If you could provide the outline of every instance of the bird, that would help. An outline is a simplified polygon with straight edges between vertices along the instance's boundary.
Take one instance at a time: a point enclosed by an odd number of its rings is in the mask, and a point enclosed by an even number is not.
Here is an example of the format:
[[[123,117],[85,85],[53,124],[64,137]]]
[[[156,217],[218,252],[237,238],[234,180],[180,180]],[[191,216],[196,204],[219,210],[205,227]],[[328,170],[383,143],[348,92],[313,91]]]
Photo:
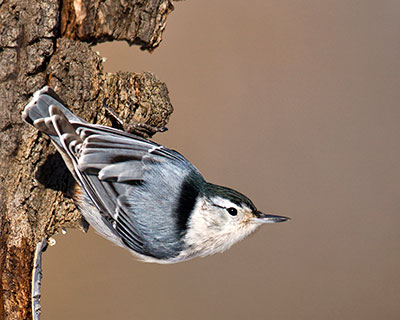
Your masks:
[[[73,197],[76,205],[86,221],[102,236],[119,246],[127,249],[142,261],[165,264],[181,262],[197,257],[202,257],[224,251],[253,232],[260,226],[266,223],[275,223],[290,220],[288,217],[260,212],[248,197],[230,188],[207,182],[198,169],[180,153],[136,134],[113,128],[87,122],[70,111],[52,88],[46,86],[36,92],[22,112],[22,119],[49,137],[77,182]]]

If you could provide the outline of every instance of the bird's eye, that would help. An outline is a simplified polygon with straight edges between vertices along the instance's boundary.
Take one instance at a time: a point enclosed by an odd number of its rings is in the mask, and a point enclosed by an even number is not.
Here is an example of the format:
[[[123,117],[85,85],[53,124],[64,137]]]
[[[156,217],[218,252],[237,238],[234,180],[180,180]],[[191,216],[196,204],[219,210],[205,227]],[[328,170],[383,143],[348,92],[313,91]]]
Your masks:
[[[237,215],[237,209],[232,207],[226,209],[230,215],[235,216]]]

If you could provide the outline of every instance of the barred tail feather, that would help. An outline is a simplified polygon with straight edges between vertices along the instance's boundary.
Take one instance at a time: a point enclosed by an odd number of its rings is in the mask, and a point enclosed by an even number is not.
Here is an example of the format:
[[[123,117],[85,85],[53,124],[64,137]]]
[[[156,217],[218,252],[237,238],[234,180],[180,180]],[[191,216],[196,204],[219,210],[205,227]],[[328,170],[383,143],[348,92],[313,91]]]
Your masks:
[[[85,122],[84,120],[78,117],[65,107],[65,104],[52,88],[46,86],[41,89],[35,92],[33,97],[23,112],[22,115],[23,120],[32,125],[34,121],[41,118],[45,118],[49,117],[49,109],[50,105],[54,105],[58,107],[67,118],[71,121],[76,121]]]
[[[33,97],[22,113],[22,117],[24,121],[33,126],[40,131],[48,135],[62,156],[72,174],[76,177],[75,167],[77,162],[76,156],[78,149],[82,142],[81,138],[77,133],[70,121],[81,123],[85,123],[85,121],[76,116],[65,107],[62,101],[52,89],[46,86],[35,93]]]

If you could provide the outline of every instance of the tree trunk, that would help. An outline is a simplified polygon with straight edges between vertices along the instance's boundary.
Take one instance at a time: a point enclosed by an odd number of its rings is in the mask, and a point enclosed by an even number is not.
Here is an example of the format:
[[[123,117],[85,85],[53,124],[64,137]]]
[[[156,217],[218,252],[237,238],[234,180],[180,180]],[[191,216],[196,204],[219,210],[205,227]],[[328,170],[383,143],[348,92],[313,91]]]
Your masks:
[[[85,223],[76,209],[70,196],[74,182],[60,157],[50,143],[49,139],[22,122],[20,114],[33,92],[48,84],[56,90],[73,112],[89,121],[109,125],[115,122],[104,109],[103,100],[108,97],[108,105],[112,107],[121,119],[127,123],[140,122],[158,127],[166,124],[173,109],[170,103],[166,86],[149,73],[136,74],[128,73],[109,74],[103,72],[102,60],[89,46],[99,42],[114,40],[125,40],[130,44],[138,44],[143,49],[151,51],[159,45],[167,16],[174,8],[169,0],[126,0],[122,1],[74,0],[9,0],[0,3],[0,231],[0,319],[32,319],[32,297],[31,286],[36,245],[43,239],[55,234],[61,227],[73,227],[85,230]]]

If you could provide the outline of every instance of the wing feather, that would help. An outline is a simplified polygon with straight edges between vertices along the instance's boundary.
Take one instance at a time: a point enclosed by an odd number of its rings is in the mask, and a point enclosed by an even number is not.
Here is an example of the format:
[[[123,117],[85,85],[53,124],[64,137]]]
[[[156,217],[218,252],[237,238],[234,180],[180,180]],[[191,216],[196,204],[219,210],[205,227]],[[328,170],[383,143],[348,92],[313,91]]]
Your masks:
[[[110,220],[112,226],[127,247],[140,254],[160,259],[166,259],[174,257],[183,247],[182,238],[179,227],[175,222],[176,209],[175,204],[180,193],[182,178],[192,173],[201,176],[197,169],[179,153],[147,140],[111,128],[71,122],[82,141],[79,145],[79,150],[76,154],[76,160],[82,187],[99,208]]]

